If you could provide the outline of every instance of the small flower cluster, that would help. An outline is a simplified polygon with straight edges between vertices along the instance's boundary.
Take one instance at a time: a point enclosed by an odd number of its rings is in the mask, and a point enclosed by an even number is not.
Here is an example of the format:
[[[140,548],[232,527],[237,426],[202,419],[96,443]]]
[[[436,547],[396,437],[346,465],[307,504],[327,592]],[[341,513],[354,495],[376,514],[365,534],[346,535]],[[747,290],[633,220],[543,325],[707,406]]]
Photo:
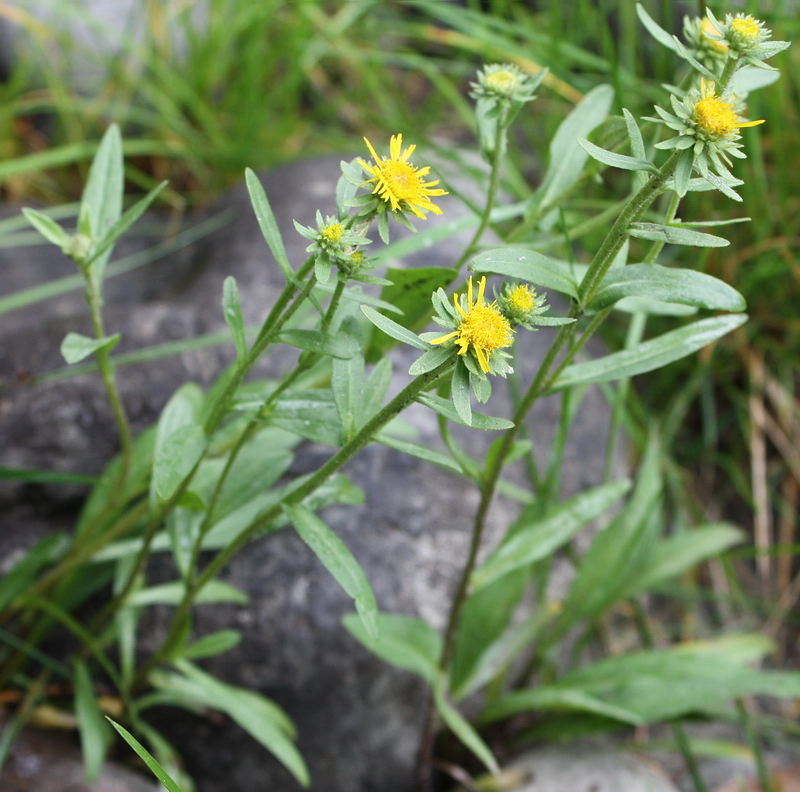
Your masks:
[[[316,271],[318,280],[324,284],[328,279],[331,266],[335,265],[349,277],[357,276],[361,271],[368,268],[369,262],[359,248],[371,243],[369,239],[347,226],[345,222],[331,216],[323,217],[318,210],[316,216],[317,229],[295,223],[296,230],[313,243],[305,250],[316,257]]]
[[[724,22],[718,21],[710,10],[707,10],[707,20],[709,24],[704,31],[707,39],[722,48],[725,54],[741,61],[740,66],[747,64],[762,68],[767,68],[763,61],[789,47],[789,42],[769,40],[773,34],[765,27],[763,22],[743,13],[727,14]]]
[[[498,104],[507,103],[517,103],[521,104],[535,99],[534,93],[544,75],[542,71],[537,79],[532,77],[513,64],[492,64],[486,66],[477,74],[478,82],[470,84],[472,89],[471,96],[477,100],[490,100]]]
[[[658,149],[686,149],[694,147],[694,164],[703,176],[708,176],[709,163],[720,177],[730,180],[734,178],[727,168],[731,165],[730,156],[742,158],[739,129],[761,124],[764,120],[746,121],[738,117],[735,110],[733,97],[729,95],[717,96],[714,84],[703,80],[699,90],[692,90],[681,100],[674,96],[670,96],[674,115],[656,106],[660,119],[651,119],[661,122],[678,132],[678,136],[657,144]]]
[[[512,356],[505,350],[513,344],[515,327],[522,326],[530,330],[536,330],[537,316],[547,311],[544,295],[538,296],[532,286],[515,283],[505,283],[499,296],[495,294],[496,299],[490,303],[485,300],[486,277],[482,276],[479,282],[476,296],[472,277],[468,279],[466,295],[454,294],[452,305],[441,288],[431,296],[436,313],[433,321],[452,331],[442,336],[432,333],[420,336],[434,346],[452,341],[458,348],[458,354],[472,374],[482,378],[487,374],[505,376],[513,371],[508,361]]]
[[[499,296],[495,294],[497,303],[504,316],[508,319],[512,326],[520,325],[531,331],[537,330],[537,317],[549,310],[549,306],[545,304],[546,296],[537,294],[535,289],[529,285],[516,283],[504,283]]]
[[[703,62],[711,63],[718,62],[727,57],[729,50],[728,44],[721,37],[718,30],[707,16],[702,18],[685,16],[683,23],[684,38],[690,48],[693,55]]]

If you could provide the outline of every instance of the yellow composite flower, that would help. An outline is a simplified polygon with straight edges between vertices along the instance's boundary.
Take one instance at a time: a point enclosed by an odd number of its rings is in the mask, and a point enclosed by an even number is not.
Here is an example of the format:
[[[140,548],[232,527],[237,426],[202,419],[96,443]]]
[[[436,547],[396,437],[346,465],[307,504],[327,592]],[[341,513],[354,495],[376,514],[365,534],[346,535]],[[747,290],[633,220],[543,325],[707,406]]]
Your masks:
[[[405,208],[410,209],[419,219],[425,219],[424,210],[441,215],[441,209],[431,202],[430,198],[448,194],[444,189],[436,188],[440,180],[424,181],[430,170],[429,166],[417,168],[407,160],[417,147],[411,144],[402,152],[402,133],[390,137],[390,157],[379,157],[368,139],[364,140],[375,162],[374,166],[359,159],[359,164],[373,177],[364,184],[375,183],[372,192],[390,204],[392,211],[401,211]]]
[[[742,128],[755,126],[764,123],[764,119],[746,122],[737,118],[733,104],[716,95],[714,83],[703,80],[701,84],[701,98],[695,103],[693,116],[696,124],[709,138],[716,139],[724,138]]]
[[[477,300],[473,299],[473,284],[471,276],[468,282],[467,309],[462,308],[458,293],[453,295],[455,308],[462,318],[456,330],[429,342],[433,345],[438,345],[454,339],[454,343],[460,347],[458,354],[465,355],[471,347],[475,354],[482,372],[490,373],[489,357],[493,351],[510,346],[513,341],[513,330],[508,320],[500,311],[496,302],[489,304],[484,302],[486,279],[485,275],[479,282]]]

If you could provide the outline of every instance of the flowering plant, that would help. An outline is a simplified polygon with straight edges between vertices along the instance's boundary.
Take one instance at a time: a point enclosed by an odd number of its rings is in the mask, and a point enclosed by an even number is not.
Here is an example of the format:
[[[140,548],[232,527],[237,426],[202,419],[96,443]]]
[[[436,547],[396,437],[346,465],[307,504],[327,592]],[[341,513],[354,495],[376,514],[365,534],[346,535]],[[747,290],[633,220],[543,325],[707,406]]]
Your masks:
[[[78,725],[87,746],[87,775],[98,775],[110,733],[89,676],[89,664],[106,672],[119,703],[116,729],[172,792],[180,789],[174,757],[144,716],[154,694],[184,707],[217,706],[268,747],[303,786],[311,780],[286,713],[261,695],[220,683],[191,661],[230,648],[230,637],[192,642],[192,607],[205,596],[231,594],[216,578],[228,561],[266,530],[291,525],[355,604],[344,625],[357,640],[389,662],[417,672],[431,689],[417,772],[420,790],[430,790],[438,732],[450,730],[494,778],[479,782],[489,789],[502,778],[486,724],[501,721],[512,739],[520,721],[535,729],[537,712],[553,719],[575,711],[603,726],[671,721],[690,766],[694,762],[677,718],[717,708],[730,694],[775,693],[775,679],[749,668],[752,650],[692,646],[654,651],[645,620],[639,619],[645,651],[562,673],[553,658],[567,634],[593,629],[616,602],[637,606],[639,596],[737,543],[741,534],[729,525],[704,524],[678,534],[662,535],[663,482],[657,455],[660,429],[650,428],[636,481],[608,479],[562,502],[557,491],[558,469],[576,404],[587,385],[602,384],[622,400],[629,379],[688,356],[744,324],[744,300],[732,286],[697,270],[656,263],[666,244],[703,247],[724,246],[728,242],[676,219],[680,202],[689,191],[717,191],[738,200],[731,158],[743,158],[739,131],[763,122],[743,120],[742,96],[735,93],[737,72],[783,50],[762,23],[743,15],[689,20],[686,46],[665,32],[639,8],[645,27],[692,67],[684,89],[671,89],[671,113],[660,108],[649,147],[634,115],[622,111],[629,155],[574,135],[576,128],[590,136],[611,107],[611,88],[598,86],[577,106],[555,137],[550,167],[538,188],[504,217],[519,222],[500,246],[484,247],[484,233],[494,221],[511,126],[547,77],[512,64],[489,64],[472,84],[478,145],[488,166],[487,187],[473,237],[452,267],[433,272],[442,287],[416,289],[410,302],[424,310],[399,322],[379,311],[386,303],[353,290],[354,282],[390,290],[394,283],[371,273],[381,261],[365,254],[374,223],[383,242],[390,240],[390,219],[408,227],[442,213],[448,192],[399,132],[388,141],[388,157],[364,138],[368,155],[343,164],[333,214],[316,213],[316,227],[295,225],[308,244],[306,261],[291,265],[263,186],[252,171],[245,173],[250,199],[286,285],[255,333],[247,334],[235,279],[225,281],[221,305],[236,355],[232,365],[206,393],[191,384],[175,392],[153,431],[134,439],[119,391],[112,349],[120,338],[104,330],[102,299],[105,266],[116,241],[164,188],[162,184],[123,214],[124,168],[119,130],[111,125],[91,167],[74,236],[43,212],[24,210],[32,226],[74,260],[84,280],[95,336],[68,335],[61,350],[70,365],[92,355],[103,378],[119,432],[120,452],[92,491],[74,538],[42,560],[34,551],[15,568],[14,589],[4,602],[6,623],[19,628],[28,642],[9,643],[0,661],[0,681],[12,685],[25,661],[35,661],[55,610],[45,604],[67,586],[75,569],[91,563],[108,563],[114,582],[111,597],[83,628],[71,614],[56,612],[77,636],[78,647],[69,659]],[[349,549],[317,512],[327,504],[346,501],[340,470],[416,401],[436,412],[447,454],[407,442],[402,450],[456,472],[479,493],[469,544],[442,634],[420,618],[381,613],[366,575]],[[547,254],[560,203],[592,167],[629,171],[633,187],[592,256],[582,263]],[[146,577],[147,560],[157,547],[173,552],[180,575],[170,590],[174,614],[162,644],[143,659],[136,654],[137,613],[153,594]],[[421,352],[408,372],[412,380],[390,398],[386,364],[367,374],[367,354],[356,330],[366,328]],[[605,525],[581,560],[563,602],[549,601],[549,561],[589,523],[605,518]],[[286,452],[259,444],[270,429],[288,427],[295,441],[312,440],[335,448],[320,466],[286,484]],[[546,473],[540,473],[525,423],[534,404],[546,394],[562,394],[562,416]],[[231,505],[232,470],[251,453],[279,472],[255,498]],[[614,311],[632,316],[625,347],[592,360],[581,359],[582,349]],[[248,388],[245,380],[265,354],[289,341],[301,349],[296,363],[267,387]],[[501,490],[520,500],[520,514],[482,559],[488,507]],[[514,365],[520,329],[548,333],[551,343],[529,382]],[[484,461],[472,460],[449,435],[449,422],[501,433]],[[515,394],[513,414],[497,417],[473,412],[472,397],[486,404],[497,376],[509,379]],[[691,316],[700,309],[711,313],[644,340],[648,316]],[[485,693],[479,721],[471,721],[454,705],[477,690]],[[523,457],[529,471],[527,490],[502,478],[508,465]],[[679,680],[692,695],[644,696],[653,680],[661,687]],[[315,309],[312,326],[299,329],[291,325],[307,304]],[[547,301],[554,292],[567,303],[564,316],[549,315]],[[121,647],[118,664],[106,651],[113,640]],[[318,374],[312,400],[305,386],[310,373]],[[499,279],[491,300],[486,296],[490,277]],[[663,126],[678,134],[659,142]],[[779,690],[798,689],[794,677]],[[431,320],[446,330],[425,330]],[[451,297],[446,288],[462,276]],[[133,555],[119,546],[133,541]]]

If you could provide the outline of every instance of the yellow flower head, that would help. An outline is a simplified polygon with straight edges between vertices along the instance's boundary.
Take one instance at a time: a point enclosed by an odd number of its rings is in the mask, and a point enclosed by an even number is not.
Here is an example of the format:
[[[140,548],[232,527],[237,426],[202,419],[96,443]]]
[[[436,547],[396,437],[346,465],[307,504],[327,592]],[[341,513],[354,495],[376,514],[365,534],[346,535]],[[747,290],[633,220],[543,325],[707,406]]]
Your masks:
[[[711,37],[721,35],[720,32],[707,16],[702,20],[701,31],[704,37],[706,44],[713,50],[718,53],[726,53],[729,49],[728,45],[723,41]]]
[[[489,357],[493,351],[510,346],[513,341],[513,331],[509,322],[500,311],[496,302],[487,305],[484,300],[486,277],[480,279],[477,299],[474,300],[472,277],[468,280],[467,310],[462,307],[458,294],[454,294],[454,305],[462,320],[455,331],[430,341],[432,345],[442,344],[452,339],[460,348],[457,354],[465,355],[471,347],[475,354],[482,372],[490,373]]]
[[[698,128],[708,139],[717,140],[727,137],[737,132],[741,128],[750,127],[764,123],[764,120],[759,120],[747,122],[738,119],[733,107],[733,103],[725,101],[715,93],[715,87],[713,83],[702,81],[701,86],[701,98],[694,104],[694,121]]]
[[[436,214],[441,214],[441,209],[431,202],[430,198],[448,194],[444,189],[432,189],[440,182],[437,180],[425,182],[425,178],[430,172],[429,165],[418,169],[407,160],[417,146],[411,144],[402,152],[402,134],[391,136],[389,157],[378,157],[370,142],[364,138],[366,144],[375,162],[374,166],[359,159],[359,164],[373,177],[364,184],[375,183],[372,192],[390,204],[392,211],[402,211],[409,208],[419,219],[425,219],[424,211],[430,211]]]
[[[740,37],[752,40],[756,40],[759,36],[761,31],[761,26],[752,16],[748,15],[742,17],[738,16],[732,21],[730,26]]]
[[[335,223],[322,228],[320,232],[323,237],[330,242],[335,243],[340,241],[343,234],[343,226],[339,223]]]
[[[535,306],[535,295],[529,286],[521,284],[513,289],[508,296],[508,304],[514,310],[521,313],[526,313],[532,310]]]

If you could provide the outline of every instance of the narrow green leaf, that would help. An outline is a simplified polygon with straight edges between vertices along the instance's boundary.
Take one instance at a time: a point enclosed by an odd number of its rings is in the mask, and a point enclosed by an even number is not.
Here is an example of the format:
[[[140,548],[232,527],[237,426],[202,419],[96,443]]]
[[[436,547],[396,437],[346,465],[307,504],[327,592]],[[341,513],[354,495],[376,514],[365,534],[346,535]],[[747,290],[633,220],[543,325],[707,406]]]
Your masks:
[[[712,310],[741,311],[746,307],[745,299],[733,288],[715,277],[693,270],[649,264],[633,264],[622,268],[610,270],[603,280],[597,293],[587,307],[591,310],[599,310],[627,297],[641,297]]]
[[[353,598],[355,605],[370,638],[377,639],[379,634],[377,604],[370,584],[362,569],[350,551],[338,536],[315,514],[302,506],[291,506],[284,504],[283,509],[300,536],[348,595]]]
[[[365,363],[354,334],[357,329],[349,328],[346,323],[339,331],[339,335],[351,339],[353,355],[345,359],[333,359],[331,370],[331,385],[334,401],[342,428],[343,440],[348,442],[361,426],[364,418]]]
[[[419,444],[401,440],[385,433],[379,433],[375,439],[382,444],[406,454],[429,462],[449,471],[460,474],[462,469],[452,458],[442,453]]]
[[[238,359],[241,363],[247,355],[247,342],[237,283],[233,276],[228,276],[223,283],[223,293],[222,304],[224,317],[233,337]]]
[[[582,175],[588,156],[576,141],[577,137],[587,137],[608,115],[614,95],[613,89],[608,85],[599,85],[588,92],[583,99],[569,114],[559,126],[549,148],[549,161],[547,170],[540,187],[533,197],[533,206],[549,206],[574,185]]]
[[[161,784],[165,787],[168,792],[183,792],[178,785],[167,773],[164,769],[136,739],[124,728],[109,718],[106,718],[115,729],[142,760]]]
[[[426,351],[430,349],[429,345],[419,339],[417,335],[379,313],[372,308],[366,305],[362,305],[361,309],[367,319],[386,334],[402,342],[421,350]]]
[[[449,420],[462,425],[466,425],[457,413],[451,401],[442,398],[434,394],[421,393],[416,400],[429,407]],[[513,422],[502,418],[484,415],[473,411],[470,427],[485,430],[504,430],[514,427]]]
[[[573,497],[549,512],[539,519],[514,531],[505,540],[473,574],[471,582],[472,590],[478,590],[514,570],[531,564],[549,556],[564,544],[587,523],[601,515],[629,490],[631,485],[629,480],[602,485]]]
[[[690,529],[662,541],[655,547],[651,557],[645,566],[635,573],[626,590],[626,596],[632,596],[640,592],[645,591],[685,572],[701,562],[717,556],[734,545],[742,542],[745,537],[741,530],[729,524],[717,523]]]
[[[177,606],[182,600],[186,591],[185,585],[181,580],[169,583],[161,584],[135,591],[126,601],[127,606],[143,607],[159,604]],[[210,580],[194,597],[193,602],[197,604],[222,603],[231,603],[245,606],[248,602],[248,596],[238,588],[221,580]]]
[[[392,283],[382,288],[380,296],[383,301],[395,306],[403,316],[404,327],[413,332],[421,330],[428,322],[431,314],[431,294],[440,288],[445,288],[458,277],[458,273],[451,268],[435,267],[416,267],[400,269],[389,268],[386,273],[386,278]],[[379,334],[373,334],[365,356],[369,362],[376,362],[395,344],[391,339]]]
[[[15,480],[33,483],[68,484],[94,484],[98,481],[98,476],[76,473],[36,469],[14,468],[0,467],[0,480]]]
[[[63,228],[50,217],[38,211],[26,207],[21,210],[25,217],[43,237],[56,246],[62,248],[68,243],[70,238]]]
[[[725,247],[731,244],[729,240],[713,235],[695,231],[675,225],[664,226],[660,224],[639,222],[630,224],[629,231],[631,236],[644,239],[674,244],[703,247]]]
[[[306,351],[327,355],[334,358],[347,359],[352,356],[354,348],[349,339],[324,333],[318,330],[304,329],[288,329],[280,332],[277,336],[276,340]]]
[[[675,52],[676,48],[675,41],[672,35],[658,25],[649,15],[641,4],[637,3],[636,8],[639,19],[654,39],[667,48]]]
[[[183,659],[199,659],[216,656],[225,653],[239,644],[242,636],[238,630],[220,630],[204,636],[196,641],[183,647],[178,656]]]
[[[255,173],[249,168],[245,170],[247,188],[249,193],[254,211],[262,233],[278,265],[282,271],[287,281],[292,281],[294,277],[294,272],[289,261],[277,223],[263,187]]]
[[[153,466],[153,484],[156,495],[164,501],[169,500],[202,457],[208,444],[208,439],[202,427],[196,424],[188,424],[177,429],[165,438],[156,450]]]
[[[124,186],[124,167],[121,137],[119,127],[115,124],[111,124],[105,133],[98,148],[89,171],[87,183],[83,193],[80,211],[81,220],[88,223],[88,229],[78,228],[82,233],[86,233],[96,242],[103,238],[108,230],[119,220],[122,213],[122,205]]]
[[[408,373],[412,376],[418,376],[433,370],[446,361],[450,356],[454,354],[454,345],[448,344],[435,346],[429,349],[411,365]]]
[[[91,784],[96,780],[104,764],[106,752],[111,735],[98,704],[90,675],[86,665],[78,659],[75,663],[74,681],[75,689],[75,710],[81,742],[81,749],[87,782]]]
[[[653,173],[658,173],[658,168],[647,160],[616,153],[602,148],[583,138],[578,138],[577,142],[591,157],[600,162],[607,165],[618,168],[631,171],[647,171]]]
[[[463,365],[456,365],[453,371],[451,383],[451,397],[452,403],[456,412],[463,423],[468,426],[472,424],[471,394],[469,370]]]
[[[632,157],[642,160],[646,160],[646,151],[642,135],[634,116],[625,108],[623,108],[623,115],[625,122],[631,147]],[[647,175],[642,171],[636,171],[634,178],[636,189],[640,189],[647,182]]]
[[[70,332],[64,339],[61,346],[61,353],[67,363],[70,364],[76,363],[98,351],[104,349],[110,350],[118,343],[121,337],[118,333],[111,336],[98,339],[88,337],[78,333]]]
[[[415,673],[433,685],[436,678],[439,658],[442,650],[442,639],[438,632],[421,619],[397,614],[382,614],[378,616],[379,637],[375,640],[368,634],[362,620],[350,613],[343,618],[344,626],[352,636],[377,656],[395,666]]]
[[[128,209],[122,217],[114,223],[97,243],[93,250],[91,257],[86,262],[87,267],[111,251],[116,242],[142,215],[169,182],[163,181]]]
[[[746,314],[732,314],[702,320],[644,342],[630,349],[618,352],[599,359],[573,365],[566,368],[553,386],[553,391],[576,385],[609,381],[623,377],[630,377],[662,367],[674,361],[693,353],[743,324],[747,319]]]
[[[293,433],[303,438],[324,444],[337,446],[342,444],[342,427],[331,391],[321,390],[306,390],[298,389],[286,393],[284,397],[280,398],[267,419],[269,424]]]
[[[438,684],[434,688],[434,697],[437,710],[444,722],[458,738],[484,765],[493,774],[498,774],[500,769],[491,751],[473,727],[448,700]]]
[[[543,687],[509,693],[501,697],[490,705],[484,714],[484,718],[489,721],[496,720],[524,712],[547,711],[583,711],[611,718],[628,724],[639,725],[645,722],[638,713],[613,704],[607,703],[601,699],[579,690],[572,690],[563,685]]]
[[[310,782],[308,770],[293,741],[296,731],[291,720],[281,708],[269,699],[259,694],[221,681],[184,660],[177,660],[173,662],[179,674],[153,672],[151,680],[155,687],[172,692],[190,702],[201,704],[225,713],[278,759],[293,775],[302,786],[308,786]]]
[[[535,251],[523,248],[508,247],[484,251],[472,259],[468,267],[473,271],[499,274],[511,278],[515,278],[566,294],[571,297],[577,297],[577,284],[567,269],[557,262]]]

